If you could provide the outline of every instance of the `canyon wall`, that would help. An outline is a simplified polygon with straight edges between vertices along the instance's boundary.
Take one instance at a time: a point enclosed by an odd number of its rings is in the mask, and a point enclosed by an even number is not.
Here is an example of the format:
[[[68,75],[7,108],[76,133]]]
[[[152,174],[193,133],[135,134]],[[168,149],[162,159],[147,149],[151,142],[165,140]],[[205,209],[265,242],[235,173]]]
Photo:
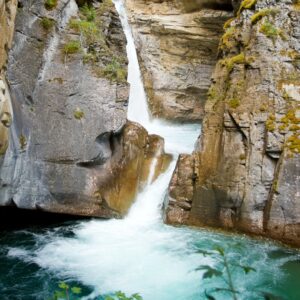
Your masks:
[[[215,226],[268,236],[300,247],[300,104],[300,10],[299,1],[256,0],[258,1],[243,1],[236,17],[225,23],[225,32],[219,44],[219,60],[213,75],[205,110],[202,133],[193,155],[181,155],[169,187],[169,197],[166,210],[166,222],[174,224],[190,224],[204,226]]]
[[[217,60],[217,51],[219,40],[223,31],[223,24],[232,14],[232,7],[230,1],[214,1],[213,6],[210,1],[181,1],[177,0],[166,1],[125,0],[138,54],[143,79],[149,102],[149,107],[153,116],[175,121],[181,121],[188,122],[202,119],[204,115],[204,106],[207,96],[207,91],[210,85],[210,78]]]
[[[13,118],[10,128],[8,148],[1,152],[1,166],[0,205],[59,213],[104,217],[119,217],[126,213],[138,190],[146,181],[152,157],[156,156],[161,159],[161,169],[169,161],[163,150],[163,140],[155,136],[149,136],[144,127],[126,120],[129,87],[126,81],[127,71],[126,42],[118,15],[111,1],[95,2],[93,8],[82,7],[79,11],[76,0],[50,1],[19,1],[13,43],[8,60],[6,95],[10,94]],[[16,11],[16,2],[5,1],[12,4]]]

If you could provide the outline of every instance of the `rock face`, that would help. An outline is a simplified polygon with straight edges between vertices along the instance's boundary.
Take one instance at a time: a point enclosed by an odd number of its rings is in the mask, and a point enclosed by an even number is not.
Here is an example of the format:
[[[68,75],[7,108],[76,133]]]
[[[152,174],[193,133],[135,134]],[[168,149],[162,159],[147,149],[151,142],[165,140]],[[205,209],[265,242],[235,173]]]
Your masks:
[[[19,1],[19,5],[13,47],[10,53],[7,73],[13,110],[13,121],[10,132],[9,147],[2,159],[1,172],[0,206],[15,205],[20,208],[79,215],[106,217],[117,217],[126,213],[137,191],[147,176],[153,152],[163,161],[163,140],[149,136],[142,127],[126,121],[128,94],[128,86],[126,82],[127,62],[125,48],[126,43],[119,18],[110,0],[94,4],[94,8],[83,8],[79,11],[75,0],[63,0],[52,6],[45,6],[43,1]]]
[[[169,190],[169,202],[166,212],[166,221],[170,223],[181,223],[224,227],[267,236],[300,246],[300,116],[300,18],[299,3],[288,0],[278,1],[256,0],[248,7],[243,7],[243,1],[236,18],[225,24],[226,31],[220,42],[220,58],[214,73],[205,110],[202,134],[193,155],[180,157]]]
[[[223,31],[223,23],[232,15],[230,1],[213,1],[213,6],[211,1],[162,1],[126,0],[127,7],[139,57],[140,64],[145,87],[148,97],[150,109],[153,115],[170,120],[185,121],[202,120],[204,113],[204,105],[208,88],[210,84],[210,78],[217,59],[217,50],[219,40]]]
[[[14,23],[16,14],[17,6],[17,1],[7,1],[1,0],[0,3],[0,68],[0,131],[0,154],[4,154],[8,146],[8,137],[9,133],[8,129],[11,124],[12,114],[11,104],[10,97],[7,84],[5,78],[5,71],[7,59],[7,54],[11,46],[13,37],[14,29]]]

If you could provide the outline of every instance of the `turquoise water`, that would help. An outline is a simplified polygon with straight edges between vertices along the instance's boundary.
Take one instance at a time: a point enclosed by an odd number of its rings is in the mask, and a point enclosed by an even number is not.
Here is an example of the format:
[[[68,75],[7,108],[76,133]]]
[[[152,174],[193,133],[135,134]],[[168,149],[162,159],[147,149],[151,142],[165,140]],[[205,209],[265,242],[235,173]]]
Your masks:
[[[205,230],[196,230],[188,228],[175,228],[160,224],[136,237],[136,249],[128,249],[132,242],[123,240],[120,232],[119,245],[115,244],[109,255],[112,260],[104,256],[102,250],[94,251],[91,246],[97,247],[103,243],[104,250],[111,241],[105,241],[106,236],[104,223],[108,226],[111,221],[94,221],[71,222],[43,228],[32,227],[25,230],[1,232],[0,245],[0,283],[1,299],[48,299],[58,288],[59,281],[65,281],[74,286],[79,286],[83,288],[83,294],[88,295],[94,291],[101,292],[107,292],[122,289],[128,293],[139,292],[147,299],[157,300],[172,299],[184,300],[193,299],[204,299],[204,289],[225,286],[221,279],[202,279],[201,273],[194,270],[197,265],[209,264],[214,265],[218,264],[217,260],[198,254],[197,249],[212,249],[217,245],[224,247],[229,259],[244,265],[249,265],[257,270],[246,275],[239,271],[233,271],[234,282],[241,292],[238,299],[264,299],[256,291],[268,291],[280,295],[283,299],[300,300],[300,255],[297,251],[280,247],[269,242],[253,240],[243,236],[236,236],[210,232]],[[231,299],[229,294],[215,294],[216,299]],[[97,235],[99,240],[93,241],[88,239]],[[151,247],[151,253],[144,249]],[[134,259],[126,257],[134,254]],[[139,244],[141,238],[145,244]],[[97,228],[103,229],[103,234]],[[114,261],[119,264],[115,266]]]

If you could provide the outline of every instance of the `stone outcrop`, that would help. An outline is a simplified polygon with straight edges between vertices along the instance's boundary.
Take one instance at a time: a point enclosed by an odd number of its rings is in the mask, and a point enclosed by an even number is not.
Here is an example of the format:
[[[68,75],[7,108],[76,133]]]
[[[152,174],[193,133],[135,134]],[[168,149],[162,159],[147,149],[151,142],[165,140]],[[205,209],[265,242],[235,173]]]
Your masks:
[[[217,60],[217,53],[218,43],[223,31],[223,24],[232,14],[232,7],[229,1],[213,1],[213,6],[211,1],[181,1],[177,0],[167,1],[125,0],[138,53],[142,74],[151,112],[154,116],[177,121],[187,121],[202,120],[204,113],[204,106],[212,72]]]
[[[219,61],[213,75],[206,105],[202,133],[194,153],[190,156],[180,157],[169,188],[169,201],[166,212],[166,220],[170,223],[190,224],[216,226],[267,236],[300,246],[300,104],[300,18],[299,1],[256,0],[258,1],[243,1],[236,17],[225,24],[226,31],[220,42]]]
[[[5,79],[5,72],[7,60],[7,56],[8,52],[11,47],[13,36],[15,19],[17,7],[17,0],[7,1],[1,0],[0,3],[0,68],[0,154],[4,154],[8,146],[8,140],[9,132],[8,128],[10,127],[12,118],[12,113],[10,97],[6,80]]]
[[[105,217],[118,217],[125,214],[137,191],[143,184],[149,172],[149,165],[154,155],[164,162],[163,140],[154,136],[149,136],[145,129],[137,124],[126,122],[128,94],[127,73],[126,42],[119,18],[111,1],[94,2],[94,8],[83,8],[79,10],[75,0],[62,0],[51,6],[44,5],[44,1],[19,1],[19,5],[13,46],[10,52],[7,75],[13,110],[13,121],[11,125],[8,150],[2,152],[1,171],[0,206],[14,205],[20,208],[78,215]]]

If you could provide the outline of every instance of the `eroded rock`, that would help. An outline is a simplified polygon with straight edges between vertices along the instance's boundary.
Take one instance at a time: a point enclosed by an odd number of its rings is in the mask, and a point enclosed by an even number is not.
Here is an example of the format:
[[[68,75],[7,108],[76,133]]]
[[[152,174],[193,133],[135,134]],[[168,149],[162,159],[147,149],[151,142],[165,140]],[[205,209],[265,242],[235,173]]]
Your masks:
[[[222,10],[220,6],[213,8],[205,8],[205,1],[158,1],[138,1],[126,0],[128,10],[139,58],[144,83],[148,98],[151,111],[154,116],[171,120],[181,121],[202,120],[204,113],[204,105],[208,88],[210,84],[210,78],[217,59],[217,51],[219,39],[223,31],[223,23],[231,16],[233,12]],[[225,1],[214,1],[220,3]]]

